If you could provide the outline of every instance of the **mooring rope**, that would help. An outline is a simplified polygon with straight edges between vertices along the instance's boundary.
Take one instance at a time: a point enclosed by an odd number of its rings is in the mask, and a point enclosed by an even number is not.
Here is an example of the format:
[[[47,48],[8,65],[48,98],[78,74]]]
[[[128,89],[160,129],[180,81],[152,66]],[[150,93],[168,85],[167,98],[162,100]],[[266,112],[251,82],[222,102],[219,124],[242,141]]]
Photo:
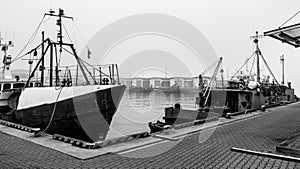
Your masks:
[[[65,87],[63,86],[61,86],[60,89],[56,89],[56,90],[60,90],[56,99],[52,113],[50,120],[47,126],[42,132],[41,134],[45,133],[45,131],[49,128],[51,123],[53,120],[55,112],[57,105],[58,100],[63,88]]]

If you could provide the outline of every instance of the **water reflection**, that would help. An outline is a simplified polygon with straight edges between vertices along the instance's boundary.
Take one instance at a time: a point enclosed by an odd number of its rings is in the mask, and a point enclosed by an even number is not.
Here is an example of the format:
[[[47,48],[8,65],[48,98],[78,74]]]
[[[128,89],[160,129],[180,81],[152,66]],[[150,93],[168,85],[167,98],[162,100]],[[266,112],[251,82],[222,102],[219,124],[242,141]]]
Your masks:
[[[148,124],[150,121],[154,122],[158,120],[162,120],[164,113],[164,108],[167,107],[172,106],[176,103],[180,103],[182,106],[182,108],[189,109],[195,109],[195,98],[199,93],[193,92],[167,93],[157,90],[146,92],[129,92],[127,89],[122,99],[118,110],[115,115],[110,128],[107,138],[111,138],[118,137],[139,132],[149,131]]]

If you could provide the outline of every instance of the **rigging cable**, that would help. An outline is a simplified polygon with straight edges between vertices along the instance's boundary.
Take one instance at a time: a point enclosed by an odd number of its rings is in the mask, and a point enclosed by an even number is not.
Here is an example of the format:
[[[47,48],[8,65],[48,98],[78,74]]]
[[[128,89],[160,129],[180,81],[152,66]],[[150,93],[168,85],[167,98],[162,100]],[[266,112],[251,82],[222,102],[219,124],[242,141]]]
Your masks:
[[[75,29],[76,27],[78,34],[79,32],[80,37],[88,51],[90,51],[90,50],[87,44],[82,35],[82,34],[79,29],[75,21],[73,19],[73,25],[75,25]]]
[[[234,76],[235,78],[235,75],[239,72],[240,72],[240,71],[248,62],[254,55],[256,52],[254,52],[250,57],[246,59],[245,63],[237,70],[239,71],[236,71],[236,72],[231,78],[232,80]]]
[[[108,77],[110,76],[102,72],[99,71],[101,70],[96,67],[90,64],[82,59],[78,57],[80,61],[84,63],[85,64],[86,64],[96,70],[103,74],[104,76]],[[74,56],[74,54],[68,50],[64,48],[62,49],[64,50],[70,54]],[[109,66],[110,66],[110,64],[106,65]],[[75,64],[74,66],[76,66]]]
[[[93,80],[95,84],[96,83],[97,83],[95,78],[93,77],[91,73],[87,68],[84,63],[85,63],[92,67],[93,66],[84,61],[79,57],[78,56],[78,60],[81,62],[83,62],[82,66],[83,64],[83,66],[89,74]],[[62,49],[74,56],[75,56],[73,53],[66,49],[62,47]]]
[[[58,88],[55,87],[56,90],[60,90],[55,101],[54,108],[53,108],[51,117],[49,122],[47,126],[41,133],[41,134],[45,133],[45,131],[49,128],[51,123],[53,120],[57,105],[57,103],[61,94],[62,91],[64,87],[65,86],[61,86]],[[65,73],[63,79],[67,76],[69,76],[65,74],[67,73]],[[67,72],[68,68],[68,66],[66,69]]]
[[[45,16],[44,14],[44,16],[36,29],[28,41],[23,48],[16,56],[12,61],[11,63],[15,62],[20,59],[27,55],[29,53],[20,56],[21,53],[24,52],[24,51],[28,46],[35,38],[41,25],[49,20],[51,17],[47,18],[49,19],[44,20]],[[37,47],[36,49],[38,49]]]
[[[266,66],[268,70],[277,84],[279,84],[279,83],[274,75],[266,61],[261,52],[262,51],[259,51],[262,59]]]
[[[62,24],[65,31],[71,43],[73,43],[71,38],[70,37],[68,32],[64,24]]]
[[[27,53],[18,57],[19,58],[15,58],[11,63],[15,62],[21,59],[32,52],[33,51],[31,51]],[[37,50],[42,47],[40,46],[36,47],[38,48],[34,48]],[[0,69],[4,68],[4,66],[1,66]]]
[[[253,58],[253,60],[250,71],[249,75],[251,76],[253,68],[254,68],[255,58]]]
[[[205,75],[209,70],[210,72],[210,69],[214,68],[218,61],[218,60],[214,62],[212,63],[214,64],[212,64],[201,73],[200,75]]]
[[[291,20],[300,13],[300,11],[297,12],[291,17],[281,25],[278,27],[280,28],[290,21]]]
[[[207,104],[209,96],[211,92],[213,84],[216,80],[217,73],[219,72],[219,69],[222,64],[223,64],[222,60],[221,58],[218,62],[218,65],[217,65],[215,70],[213,74],[212,80],[210,81],[209,90],[207,94],[207,90],[205,91],[204,96],[207,96],[205,101],[204,104],[205,105]]]
[[[74,44],[77,44],[76,39],[75,28],[74,24],[72,24],[73,34]]]
[[[44,22],[45,14],[42,18],[42,19],[38,25],[34,32],[28,41],[22,49],[16,56],[12,61],[13,62],[19,59],[20,55],[21,55],[28,46],[35,38],[38,32],[38,31],[42,24],[50,19],[50,17],[45,21]],[[22,55],[21,57],[23,57],[26,55]]]
[[[57,105],[57,103],[63,88],[64,88],[62,85],[61,87],[57,89],[55,87],[56,90],[60,90],[55,101],[54,107],[52,113],[50,120],[47,126],[41,133],[41,134],[45,133],[45,131],[49,128],[51,123],[53,120]]]

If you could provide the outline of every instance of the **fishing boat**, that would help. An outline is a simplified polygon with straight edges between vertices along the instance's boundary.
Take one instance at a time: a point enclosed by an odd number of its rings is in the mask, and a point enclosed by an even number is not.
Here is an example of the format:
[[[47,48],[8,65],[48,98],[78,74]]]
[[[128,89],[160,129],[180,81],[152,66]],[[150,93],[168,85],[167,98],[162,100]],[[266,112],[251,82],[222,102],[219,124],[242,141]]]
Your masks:
[[[294,90],[291,85],[291,82],[288,82],[285,86],[284,79],[280,85],[263,55],[259,47],[259,40],[262,36],[258,35],[258,32],[256,32],[256,35],[251,37],[253,39],[253,43],[257,46],[255,51],[232,77],[229,81],[229,87],[233,89],[247,90],[252,92],[251,101],[251,109],[258,109],[262,106],[274,106],[279,105],[283,103],[288,103],[296,101],[295,97]],[[251,69],[248,75],[243,75],[241,70],[252,60],[252,67],[256,61],[256,73],[251,75],[252,69]],[[269,74],[262,79],[260,66],[262,63],[266,67]],[[282,65],[284,65],[283,59],[281,57]],[[284,73],[283,69],[282,71],[283,75]]]
[[[18,75],[15,75],[15,77],[12,76],[11,67],[12,57],[9,53],[8,55],[9,48],[14,47],[14,45],[12,41],[4,42],[2,44],[1,32],[0,35],[0,43],[1,51],[4,53],[2,61],[3,65],[1,68],[0,75],[0,114],[7,112],[8,112],[13,109],[11,108],[9,104],[9,98],[15,93],[19,90],[24,87],[27,79],[22,78]],[[31,81],[30,86],[34,87],[40,85],[36,82]]]
[[[8,53],[9,48],[12,47],[13,47],[13,45],[12,41],[10,41],[7,43],[3,43],[1,42],[2,38],[1,37],[1,32],[0,35],[0,43],[1,51],[4,53],[3,58],[3,64],[0,76],[0,112],[4,112],[9,110],[8,101],[9,96],[13,93],[12,89],[19,85],[15,85],[13,84],[17,81],[12,78],[12,77],[10,69],[11,57]]]
[[[283,83],[279,84],[263,56],[258,43],[260,37],[256,31],[256,35],[252,37],[256,48],[255,52],[251,55],[236,73],[232,77],[228,82],[228,85],[217,88],[212,88],[212,84],[220,67],[222,61],[221,57],[218,63],[213,74],[212,79],[207,87],[203,88],[202,78],[202,74],[199,75],[199,95],[196,99],[196,103],[199,107],[195,110],[190,110],[182,109],[180,105],[165,108],[165,115],[163,118],[165,122],[149,123],[150,132],[161,131],[164,125],[173,125],[205,119],[212,117],[231,117],[232,115],[236,115],[260,109],[265,109],[266,107],[277,106],[282,104],[295,102],[297,97],[295,95],[290,81],[286,87]],[[256,72],[255,76],[250,73],[249,75],[241,73],[242,68],[252,59],[250,58],[256,58]],[[261,79],[260,72],[260,60],[262,60],[274,80],[269,80],[270,76],[264,79]],[[252,61],[253,65],[255,60]],[[223,72],[221,68],[221,73]]]
[[[168,126],[180,124],[190,122],[197,120],[204,119],[212,117],[219,117],[221,113],[220,114],[221,109],[223,111],[225,103],[224,98],[224,92],[219,92],[212,86],[215,82],[216,77],[222,64],[222,58],[220,58],[212,64],[208,69],[215,68],[209,84],[205,84],[203,80],[203,75],[209,70],[205,70],[205,71],[199,75],[199,85],[198,89],[199,93],[199,97],[197,99],[198,108],[193,110],[187,109],[183,109],[179,103],[174,104],[174,107],[166,107],[163,112],[165,113],[163,118],[164,122],[159,121],[159,120],[155,123],[150,122],[148,123],[151,133],[161,131],[165,129],[166,127],[169,128]],[[210,108],[214,106],[213,110]],[[215,97],[210,97],[213,95]]]
[[[51,134],[59,134],[78,139],[90,142],[95,142],[105,140],[107,134],[112,120],[125,90],[125,85],[120,85],[119,80],[118,68],[117,64],[99,65],[96,67],[90,65],[78,56],[73,44],[64,42],[63,37],[63,19],[69,19],[73,20],[73,18],[65,15],[64,10],[59,9],[58,13],[52,10],[44,15],[53,18],[57,18],[56,23],[58,27],[57,40],[53,40],[49,38],[45,38],[45,33],[42,31],[42,42],[24,55],[25,56],[32,55],[38,58],[23,88],[16,93],[9,103],[14,110],[10,112],[11,116],[10,120],[17,123],[27,126],[40,128],[44,132]],[[64,75],[60,76],[63,70],[59,62],[59,56],[65,57],[64,53],[70,55],[76,61],[76,78],[72,72],[69,67],[65,67]],[[35,87],[30,87],[33,80],[37,78],[41,85]],[[97,77],[92,75],[91,71],[88,66],[98,73]],[[80,83],[79,72],[81,72],[84,82]],[[45,77],[48,70],[49,76]],[[105,72],[106,68],[110,73]],[[38,73],[39,77],[35,77]]]

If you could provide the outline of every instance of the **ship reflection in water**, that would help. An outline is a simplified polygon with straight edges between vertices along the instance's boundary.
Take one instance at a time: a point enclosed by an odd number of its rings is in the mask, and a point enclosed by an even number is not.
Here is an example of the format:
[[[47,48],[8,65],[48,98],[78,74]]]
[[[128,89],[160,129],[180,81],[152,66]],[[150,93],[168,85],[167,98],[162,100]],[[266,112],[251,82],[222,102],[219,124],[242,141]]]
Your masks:
[[[189,109],[195,109],[195,99],[199,94],[196,92],[167,93],[159,90],[155,90],[148,92],[129,92],[127,88],[120,103],[120,105],[110,127],[109,134],[108,132],[107,139],[123,136],[140,132],[149,131],[148,123],[151,121],[162,120],[164,113],[164,108],[172,106],[176,103],[181,103],[182,108]]]

